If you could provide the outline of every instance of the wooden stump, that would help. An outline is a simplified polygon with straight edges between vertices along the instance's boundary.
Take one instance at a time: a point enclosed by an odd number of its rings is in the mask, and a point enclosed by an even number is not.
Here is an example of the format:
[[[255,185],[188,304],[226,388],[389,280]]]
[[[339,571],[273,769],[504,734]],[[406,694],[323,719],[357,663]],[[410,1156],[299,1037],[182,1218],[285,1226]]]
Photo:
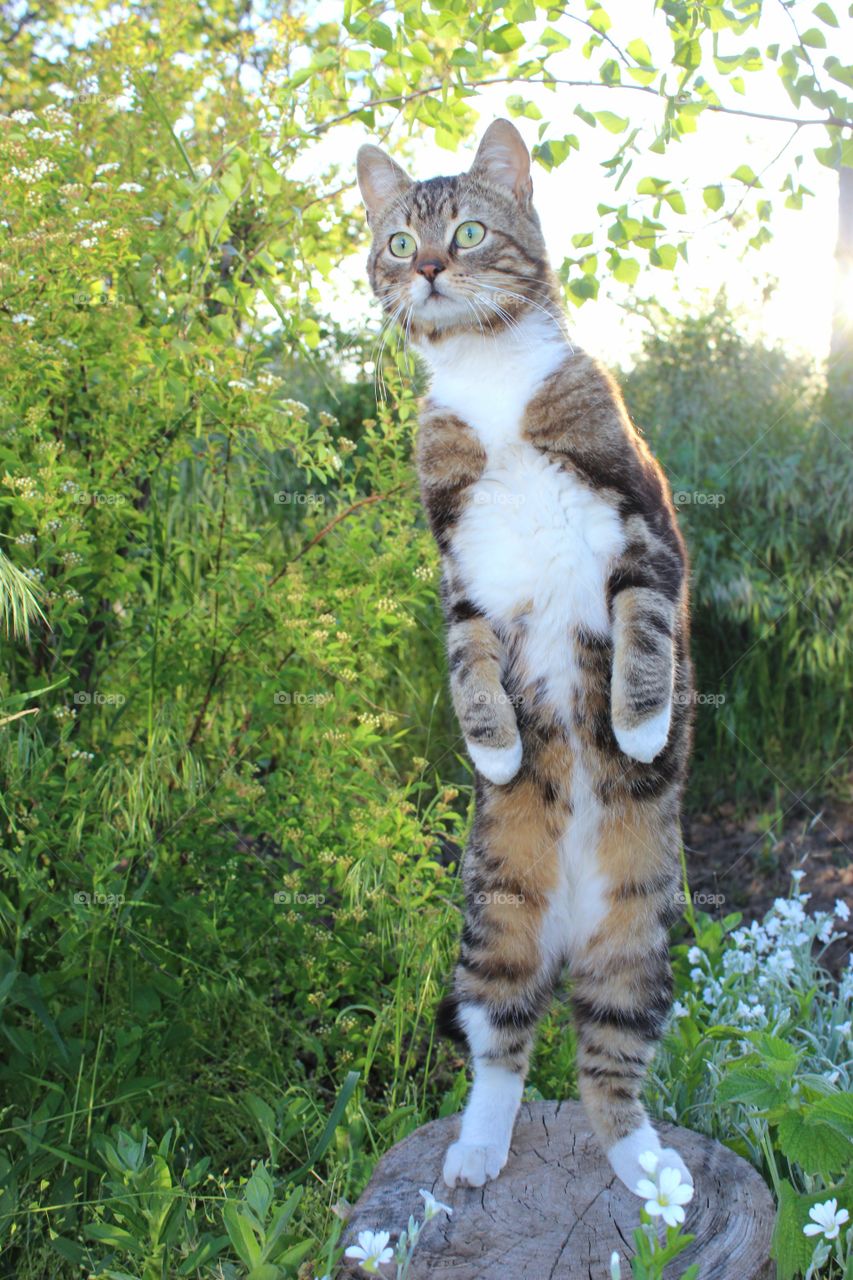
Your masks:
[[[480,1189],[458,1188],[449,1192],[440,1176],[444,1152],[458,1132],[459,1116],[433,1121],[414,1132],[384,1155],[348,1221],[343,1243],[350,1246],[362,1229],[389,1230],[394,1244],[410,1216],[423,1220],[423,1201],[417,1192],[423,1187],[454,1209],[452,1217],[441,1214],[427,1225],[415,1253],[409,1280],[610,1280],[611,1253],[618,1251],[627,1280],[641,1201],[621,1185],[598,1147],[579,1102],[534,1102],[521,1107],[508,1162],[499,1179]],[[663,1145],[676,1146],[693,1174],[696,1192],[688,1207],[684,1229],[697,1237],[666,1273],[668,1280],[677,1280],[692,1262],[698,1263],[700,1280],[768,1280],[774,1273],[768,1257],[775,1210],[767,1186],[751,1165],[712,1139],[672,1125],[658,1124]],[[354,1262],[344,1261],[344,1275],[363,1275]],[[395,1272],[391,1265],[380,1269],[388,1276]]]

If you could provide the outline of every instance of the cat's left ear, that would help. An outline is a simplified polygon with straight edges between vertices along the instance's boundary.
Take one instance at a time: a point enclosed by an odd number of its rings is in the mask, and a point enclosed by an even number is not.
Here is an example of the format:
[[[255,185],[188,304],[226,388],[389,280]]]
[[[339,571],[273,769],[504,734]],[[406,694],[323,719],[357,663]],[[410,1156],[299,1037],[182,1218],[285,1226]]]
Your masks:
[[[401,167],[379,148],[370,144],[361,146],[357,154],[357,175],[359,187],[367,210],[369,222],[373,220],[389,202],[403,193],[412,185],[412,181]]]
[[[526,204],[532,197],[532,181],[530,171],[530,155],[521,134],[511,122],[499,117],[487,129],[482,139],[470,172],[474,176],[480,176],[492,185],[509,189],[521,203]]]

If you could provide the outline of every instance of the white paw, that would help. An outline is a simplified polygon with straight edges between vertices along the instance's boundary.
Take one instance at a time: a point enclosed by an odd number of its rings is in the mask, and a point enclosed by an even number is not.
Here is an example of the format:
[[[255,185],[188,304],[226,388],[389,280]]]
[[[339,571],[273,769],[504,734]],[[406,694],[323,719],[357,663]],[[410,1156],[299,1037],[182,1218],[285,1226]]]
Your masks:
[[[638,1184],[652,1176],[647,1165],[640,1159],[651,1153],[657,1156],[657,1170],[667,1167],[677,1169],[683,1182],[693,1187],[692,1175],[677,1151],[672,1148],[661,1148],[657,1133],[647,1121],[631,1134],[614,1144],[608,1151],[607,1156],[613,1170],[628,1190],[637,1195],[643,1194],[638,1189]]]
[[[476,769],[495,785],[503,785],[509,782],[517,773],[522,761],[522,743],[519,735],[512,746],[505,748],[488,747],[470,742],[466,738],[466,746]]]
[[[497,1178],[506,1163],[508,1152],[492,1145],[480,1146],[457,1141],[448,1148],[444,1162],[442,1175],[446,1185],[451,1188],[459,1185],[471,1187],[481,1187],[488,1181]]]
[[[620,727],[614,723],[613,728],[620,749],[627,755],[640,762],[649,763],[663,750],[668,738],[671,721],[672,706],[670,702],[662,711],[652,716],[633,728]]]

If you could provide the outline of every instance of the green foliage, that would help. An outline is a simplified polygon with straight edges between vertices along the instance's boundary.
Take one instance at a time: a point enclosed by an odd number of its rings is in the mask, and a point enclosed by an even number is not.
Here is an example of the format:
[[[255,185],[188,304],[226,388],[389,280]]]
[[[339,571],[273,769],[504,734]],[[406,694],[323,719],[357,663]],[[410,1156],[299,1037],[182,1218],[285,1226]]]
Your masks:
[[[693,789],[698,799],[745,798],[775,786],[784,809],[819,777],[827,782],[846,751],[842,705],[851,692],[851,670],[847,655],[853,632],[853,592],[847,551],[853,540],[853,517],[845,496],[853,484],[853,469],[843,414],[827,405],[822,383],[804,362],[760,343],[744,342],[721,296],[707,316],[655,322],[645,342],[642,357],[623,380],[628,406],[666,470],[692,558],[692,611],[697,690]]]
[[[359,1194],[379,1153],[427,1117],[457,1110],[466,1086],[459,1058],[433,1043],[432,1011],[450,967],[458,922],[456,869],[470,795],[444,683],[434,548],[420,513],[410,456],[415,412],[408,357],[387,353],[375,375],[391,392],[378,408],[367,370],[377,353],[330,318],[322,285],[363,242],[363,221],[347,194],[353,175],[324,157],[324,136],[355,118],[382,138],[394,119],[452,149],[472,131],[478,84],[506,83],[510,113],[537,122],[539,164],[566,165],[589,139],[613,136],[596,226],[579,229],[561,273],[571,300],[595,298],[604,270],[630,288],[646,266],[677,267],[692,194],[658,176],[661,153],[688,142],[708,113],[737,110],[722,94],[771,59],[794,102],[820,111],[818,159],[838,163],[850,69],[831,53],[822,64],[834,87],[819,89],[808,51],[834,15],[821,4],[789,49],[753,50],[755,5],[658,6],[667,59],[593,3],[581,14],[550,8],[534,41],[528,0],[483,7],[344,4],[338,19],[306,9],[61,6],[0,15],[4,245],[0,263],[0,611],[10,636],[0,666],[0,1039],[0,1230],[7,1272],[23,1280],[88,1275],[257,1279],[334,1268],[340,1226],[331,1206]],[[794,786],[797,768],[829,766],[839,735],[851,593],[837,554],[850,532],[842,468],[805,369],[737,341],[720,314],[659,333],[629,380],[631,403],[671,470],[699,493],[725,491],[730,530],[698,504],[686,523],[695,562],[699,689],[725,688],[725,714],[699,722],[699,789],[734,766],[745,790],[767,784],[753,750]],[[801,1214],[814,1178],[834,1177],[848,1114],[807,1084],[801,1110],[761,1119],[785,1163],[775,1182],[784,1214]],[[552,1096],[574,1086],[567,1006],[559,1004],[544,1027],[530,1086]],[[702,175],[703,205],[722,216],[769,195],[735,157]],[[668,1087],[688,1123],[708,1088],[706,1023],[683,1024],[683,1072]],[[652,141],[607,94],[626,88],[657,104]],[[536,82],[555,88],[553,124],[527,94]],[[569,52],[589,70],[565,84],[554,59]],[[783,196],[801,204],[807,189],[791,173]],[[759,414],[770,437],[750,448]],[[635,196],[617,194],[631,170]]]

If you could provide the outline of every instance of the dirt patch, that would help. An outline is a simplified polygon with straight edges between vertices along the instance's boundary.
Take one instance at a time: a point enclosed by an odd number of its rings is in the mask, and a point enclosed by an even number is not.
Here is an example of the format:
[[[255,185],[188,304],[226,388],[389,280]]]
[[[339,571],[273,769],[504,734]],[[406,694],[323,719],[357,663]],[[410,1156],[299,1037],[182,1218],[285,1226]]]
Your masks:
[[[805,872],[801,891],[812,894],[806,909],[832,911],[837,899],[849,904],[851,920],[836,919],[836,929],[847,936],[832,945],[824,961],[836,973],[844,966],[853,947],[853,803],[831,800],[815,808],[798,807],[783,816],[757,812],[745,821],[735,819],[733,807],[724,806],[715,814],[685,814],[684,833],[690,887],[696,907],[718,916],[740,910],[747,921],[760,920],[776,898],[789,896],[792,871],[798,868]]]

